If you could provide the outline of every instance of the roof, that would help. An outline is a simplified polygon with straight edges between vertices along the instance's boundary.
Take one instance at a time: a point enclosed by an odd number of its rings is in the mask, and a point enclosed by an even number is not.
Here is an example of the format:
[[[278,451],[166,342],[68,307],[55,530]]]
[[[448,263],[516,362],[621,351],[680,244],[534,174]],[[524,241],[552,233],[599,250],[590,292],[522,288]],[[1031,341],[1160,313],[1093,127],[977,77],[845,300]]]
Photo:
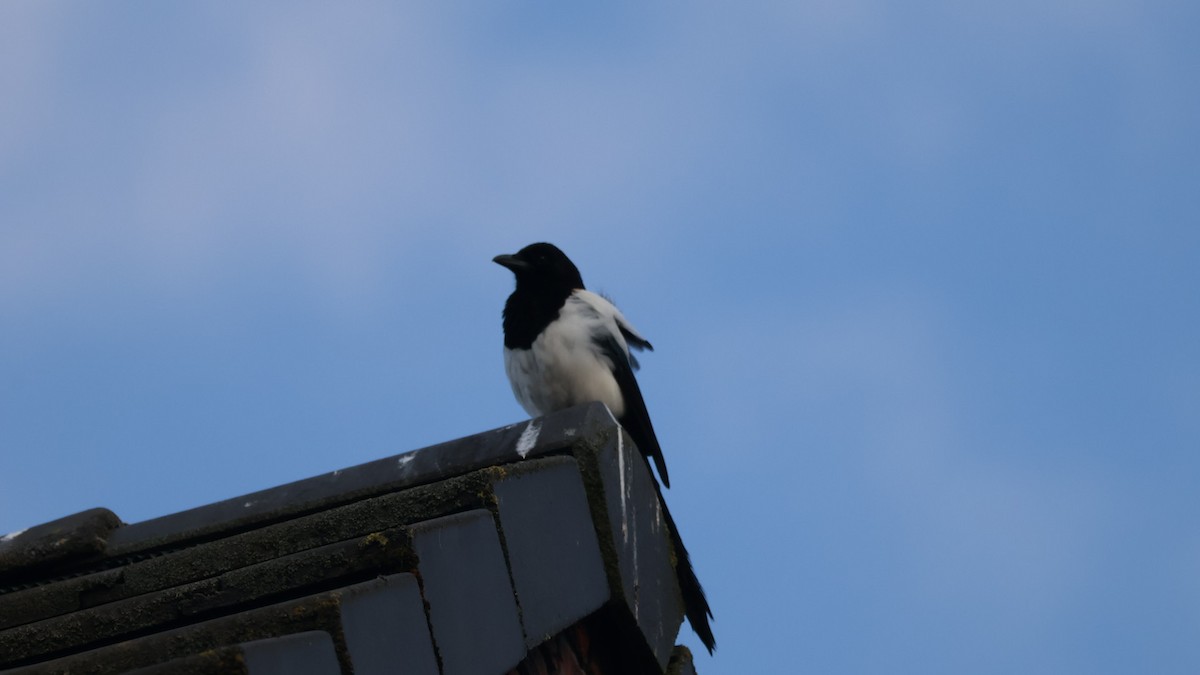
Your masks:
[[[124,524],[108,509],[95,509],[37,526],[0,540],[0,668],[6,673],[349,673],[402,672],[453,675],[464,673],[693,673],[688,651],[673,644],[683,616],[671,553],[649,468],[605,407],[591,403],[559,413],[139,523]]]

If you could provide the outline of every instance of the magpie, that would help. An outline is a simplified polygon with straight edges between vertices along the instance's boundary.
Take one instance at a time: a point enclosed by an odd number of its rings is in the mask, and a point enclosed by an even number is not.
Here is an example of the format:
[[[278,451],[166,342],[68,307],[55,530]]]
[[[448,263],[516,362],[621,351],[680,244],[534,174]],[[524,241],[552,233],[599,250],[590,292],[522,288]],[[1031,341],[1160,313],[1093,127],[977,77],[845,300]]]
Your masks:
[[[634,372],[640,366],[630,350],[654,350],[651,344],[607,298],[586,289],[576,265],[559,249],[550,243],[534,243],[513,254],[498,255],[492,260],[514,272],[517,287],[507,300],[503,312],[504,353],[505,369],[516,399],[530,416],[538,416],[592,401],[604,402],[633,440],[649,466],[652,460],[664,487],[670,487],[666,465]],[[676,572],[689,622],[711,654],[716,645],[709,623],[712,613],[657,481],[653,481],[676,555]]]

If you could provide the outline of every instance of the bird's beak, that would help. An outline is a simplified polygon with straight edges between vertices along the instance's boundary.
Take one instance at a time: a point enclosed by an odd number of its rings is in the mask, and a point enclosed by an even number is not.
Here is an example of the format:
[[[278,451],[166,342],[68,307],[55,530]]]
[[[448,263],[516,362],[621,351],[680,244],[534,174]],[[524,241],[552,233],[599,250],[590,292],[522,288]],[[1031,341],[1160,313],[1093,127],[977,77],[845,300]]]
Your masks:
[[[508,254],[505,254],[494,257],[493,262],[509,269],[515,273],[529,269],[529,264],[513,255]]]

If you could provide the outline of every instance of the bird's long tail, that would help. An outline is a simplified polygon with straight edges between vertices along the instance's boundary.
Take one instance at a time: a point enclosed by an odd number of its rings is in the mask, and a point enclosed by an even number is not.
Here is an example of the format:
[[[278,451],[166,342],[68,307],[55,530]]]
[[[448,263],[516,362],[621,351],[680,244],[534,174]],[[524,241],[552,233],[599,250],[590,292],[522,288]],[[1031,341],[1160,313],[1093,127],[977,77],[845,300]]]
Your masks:
[[[655,487],[663,514],[675,553],[675,567],[686,616],[690,625],[711,655],[715,648],[715,641],[709,620],[713,615],[702,587],[693,569],[690,558],[677,527],[666,504],[661,488],[657,481],[652,481]]]

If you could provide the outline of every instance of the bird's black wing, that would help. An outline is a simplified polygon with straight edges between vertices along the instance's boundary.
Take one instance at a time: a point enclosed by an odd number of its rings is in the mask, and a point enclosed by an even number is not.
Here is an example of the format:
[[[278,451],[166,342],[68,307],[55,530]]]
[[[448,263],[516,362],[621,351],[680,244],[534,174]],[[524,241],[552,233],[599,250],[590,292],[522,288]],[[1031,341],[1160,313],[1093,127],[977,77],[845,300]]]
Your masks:
[[[666,465],[638,384],[634,375],[633,366],[627,353],[618,342],[614,335],[604,332],[593,337],[597,345],[613,364],[613,374],[621,392],[625,410],[619,421],[633,439],[645,458],[652,459],[664,486],[670,487]],[[650,344],[642,339],[645,344]]]
[[[649,341],[633,330],[631,326],[622,321],[618,321],[618,326],[622,334],[630,347],[636,349],[653,351],[653,347]]]
[[[597,294],[612,306],[614,321],[630,349],[626,352],[631,366],[634,371],[639,370],[640,365],[636,357],[632,354],[632,350],[640,350],[654,351],[653,345],[640,334],[616,308],[611,298],[603,294]]]
[[[632,349],[653,351],[653,347],[650,342],[634,331],[631,327],[618,319],[618,326],[628,345]],[[640,364],[634,355],[630,351],[628,358],[632,368],[635,372],[640,368]]]

